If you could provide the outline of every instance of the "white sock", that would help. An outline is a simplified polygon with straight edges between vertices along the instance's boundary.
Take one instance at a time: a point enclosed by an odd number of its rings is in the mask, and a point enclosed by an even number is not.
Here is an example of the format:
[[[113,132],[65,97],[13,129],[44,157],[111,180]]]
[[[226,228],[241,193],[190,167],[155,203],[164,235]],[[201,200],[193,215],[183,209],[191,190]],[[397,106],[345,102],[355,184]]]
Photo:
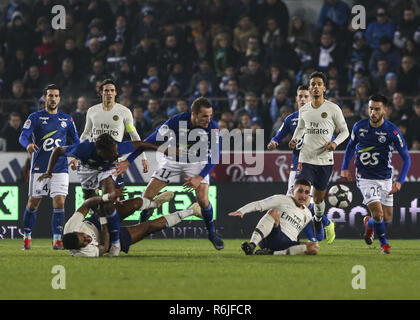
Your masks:
[[[320,222],[325,210],[325,201],[323,201],[319,204],[314,203],[314,209],[315,215],[314,219],[318,222]]]
[[[143,210],[151,208],[156,208],[155,202],[143,197],[142,198],[142,205],[139,210]]]
[[[193,214],[193,210],[191,209],[185,209],[187,210],[178,211],[168,215],[165,215],[164,218],[166,219],[167,223],[166,222],[166,227],[171,227],[179,223],[180,222],[185,218],[192,215]]]
[[[305,244],[301,245],[298,245],[292,246],[287,249],[278,251],[274,251],[273,255],[304,255],[307,249]]]
[[[269,214],[265,214],[260,220],[257,225],[254,232],[252,234],[250,242],[251,242],[257,245],[263,239],[269,235],[273,228],[275,222],[274,218],[270,215]]]

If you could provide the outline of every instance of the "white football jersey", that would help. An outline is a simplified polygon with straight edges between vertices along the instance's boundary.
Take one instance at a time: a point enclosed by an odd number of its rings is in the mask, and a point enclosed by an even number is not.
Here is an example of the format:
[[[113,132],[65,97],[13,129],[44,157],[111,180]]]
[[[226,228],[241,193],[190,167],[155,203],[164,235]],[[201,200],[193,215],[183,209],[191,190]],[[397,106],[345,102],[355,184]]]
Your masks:
[[[99,256],[99,252],[100,232],[95,226],[95,225],[88,221],[84,221],[84,215],[76,211],[71,218],[67,222],[64,227],[63,234],[75,232],[82,232],[88,234],[93,240],[85,247],[75,250],[69,250],[72,256],[87,257],[95,257]]]
[[[331,141],[336,128],[338,128],[340,132],[333,141],[338,145],[344,141],[349,135],[349,133],[345,119],[339,106],[325,99],[323,104],[318,108],[313,108],[310,101],[299,109],[299,117],[298,124],[292,139],[300,140],[304,134],[303,143],[300,151],[299,162],[307,163],[317,165],[334,165],[333,152],[325,150],[325,145]]]
[[[311,220],[312,216],[311,211],[305,206],[302,208],[297,207],[295,201],[291,197],[284,195],[274,195],[268,198],[250,203],[237,210],[244,214],[257,211],[263,211],[271,209],[277,209],[280,213],[280,227],[282,232],[293,241],[297,241],[298,235]]]

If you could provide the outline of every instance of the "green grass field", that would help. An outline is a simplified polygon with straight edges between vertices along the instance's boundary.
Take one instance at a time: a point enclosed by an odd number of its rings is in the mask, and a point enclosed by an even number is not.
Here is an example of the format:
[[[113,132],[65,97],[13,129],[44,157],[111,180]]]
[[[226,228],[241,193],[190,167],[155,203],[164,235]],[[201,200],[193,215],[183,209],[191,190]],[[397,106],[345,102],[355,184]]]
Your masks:
[[[0,240],[0,299],[114,299],[181,300],[269,299],[420,299],[420,242],[416,240],[391,240],[391,255],[381,255],[376,240],[373,249],[366,246],[362,240],[338,240],[332,245],[321,242],[319,256],[245,256],[240,248],[241,240],[225,240],[225,249],[219,252],[212,247],[209,241],[202,239],[173,240],[147,239],[132,246],[128,255],[121,253],[119,258],[73,258],[65,251],[51,251],[49,239],[34,239],[30,251],[21,251],[21,240]],[[363,265],[366,270],[366,289],[352,289],[352,280],[356,275],[351,272],[354,265]],[[52,285],[53,275],[52,270],[54,265],[62,265],[65,269],[65,289],[53,290]]]

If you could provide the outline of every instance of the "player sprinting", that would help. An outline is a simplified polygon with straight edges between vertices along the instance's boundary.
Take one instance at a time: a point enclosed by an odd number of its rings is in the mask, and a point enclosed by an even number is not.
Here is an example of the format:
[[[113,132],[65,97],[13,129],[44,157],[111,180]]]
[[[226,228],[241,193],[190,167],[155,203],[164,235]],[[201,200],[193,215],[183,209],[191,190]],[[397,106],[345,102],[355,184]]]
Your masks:
[[[80,138],[81,142],[87,139],[94,142],[101,133],[107,133],[111,135],[113,139],[118,142],[122,142],[125,130],[129,134],[132,141],[141,141],[140,137],[133,123],[133,117],[130,109],[116,102],[118,91],[116,84],[112,79],[105,79],[102,83],[99,90],[102,100],[102,102],[89,108],[86,115],[86,125]],[[82,165],[78,169],[78,174],[84,194],[85,199],[95,194],[96,184],[92,183],[92,179],[95,179],[95,171]],[[148,173],[149,167],[145,154],[143,152],[142,158],[143,171]],[[118,176],[115,183],[117,188],[121,188],[125,185],[122,176]],[[105,192],[110,192],[114,189],[106,189]]]
[[[313,72],[310,76],[310,82],[309,90],[311,97],[311,102],[309,102],[299,109],[299,118],[297,127],[291,140],[288,145],[292,149],[296,148],[298,142],[304,134],[301,150],[299,156],[298,171],[300,171],[297,178],[302,178],[308,180],[313,184],[314,218],[315,233],[317,239],[322,239],[324,230],[321,222],[325,209],[325,204],[324,200],[329,180],[331,175],[334,162],[333,153],[337,146],[347,138],[349,134],[346,122],[339,106],[325,99],[324,94],[326,90],[326,76],[321,72]],[[329,232],[335,227],[333,222],[326,229],[327,242],[331,244],[335,237],[335,232]],[[333,134],[338,127],[339,133],[332,142]]]
[[[179,114],[168,120],[153,133],[144,140],[155,144],[158,138],[169,132],[175,133],[173,139],[176,146],[182,148],[188,152],[198,142],[204,142],[207,147],[208,155],[201,155],[200,160],[190,161],[190,157],[184,161],[171,157],[167,157],[158,169],[154,173],[151,180],[142,196],[151,200],[163,187],[172,182],[184,172],[187,176],[185,179],[184,187],[190,190],[195,189],[197,200],[201,208],[203,219],[205,224],[209,239],[217,250],[224,249],[224,242],[216,235],[215,226],[213,218],[213,209],[208,199],[209,181],[209,173],[218,162],[220,151],[220,139],[219,128],[216,121],[212,118],[213,110],[211,103],[208,99],[201,97],[194,100],[191,107],[191,112],[187,112]],[[118,174],[124,173],[130,164],[139,153],[134,151],[126,160],[121,162],[116,165]],[[143,211],[140,222],[144,222],[151,216],[151,212]],[[190,134],[195,129],[197,134]]]
[[[50,157],[46,171],[38,178],[38,182],[52,177],[52,173],[57,163],[64,157],[73,157],[81,161],[81,165],[91,170],[95,175],[95,186],[100,185],[106,187],[102,189],[104,195],[108,188],[111,192],[115,190],[113,176],[115,163],[118,161],[119,156],[130,153],[138,149],[138,153],[142,153],[145,149],[158,150],[158,146],[153,144],[141,141],[133,141],[117,142],[107,133],[103,133],[93,142],[86,140],[80,143],[69,146],[64,146],[55,148]],[[102,203],[100,212],[109,220],[113,219],[111,238],[111,248],[110,250],[113,255],[117,255],[121,248],[119,234],[119,217],[112,202]]]
[[[55,147],[64,146],[67,142],[68,133],[74,143],[79,143],[79,138],[73,120],[71,116],[58,110],[59,103],[61,98],[60,93],[60,88],[54,84],[50,84],[44,89],[43,93],[45,101],[45,109],[31,114],[25,122],[19,140],[20,144],[31,154],[31,166],[29,186],[28,201],[24,213],[23,223],[24,229],[23,250],[27,250],[31,248],[31,234],[36,221],[37,212],[43,196],[51,195],[53,204],[52,225],[53,241],[52,248],[55,250],[63,249],[61,239],[65,215],[65,202],[68,191],[69,178],[68,173],[68,162],[66,158],[62,158],[51,173],[51,179],[43,182],[36,181],[47,169],[48,162],[52,151]]]
[[[69,250],[71,256],[84,257],[99,257],[108,251],[108,256],[117,256],[119,252],[116,254],[110,250],[110,227],[109,220],[104,217],[100,217],[95,213],[90,218],[84,219],[90,210],[105,202],[115,202],[124,190],[118,189],[101,197],[97,196],[85,200],[81,207],[77,209],[73,215],[67,222],[64,228],[64,234],[63,238],[64,248]],[[131,245],[141,240],[150,234],[175,225],[185,218],[192,215],[201,216],[199,204],[195,203],[189,209],[176,212],[154,220],[132,226],[124,227],[120,227],[121,245],[121,250],[127,254]],[[164,192],[151,201],[145,198],[139,197],[116,203],[118,219],[123,220],[137,210],[141,210],[147,208],[158,208],[165,202],[169,201],[173,196],[173,192]]]
[[[245,242],[240,246],[246,255],[257,254],[292,255],[301,255],[303,254],[314,255],[318,253],[318,244],[310,241],[302,243],[298,241],[298,236],[301,231],[307,232],[311,227],[309,223],[312,218],[312,212],[305,206],[310,196],[311,183],[304,179],[297,179],[292,188],[292,195],[274,195],[268,198],[258,201],[252,202],[229,214],[229,216],[238,216],[242,219],[245,214],[252,212],[269,210],[259,221],[251,237],[250,242]],[[261,250],[254,251],[259,244]]]
[[[375,94],[369,97],[369,118],[356,122],[352,130],[351,136],[345,152],[340,175],[346,179],[351,180],[350,172],[348,167],[356,151],[355,165],[356,169],[356,183],[363,196],[363,203],[369,207],[372,217],[364,217],[365,233],[364,238],[368,246],[372,244],[375,231],[380,243],[382,253],[390,254],[390,246],[386,237],[386,225],[392,220],[393,194],[400,190],[410,168],[411,162],[406,143],[399,130],[392,122],[384,119],[387,107],[387,98],[380,94]],[[397,180],[393,182],[392,177],[393,168],[391,162],[392,152],[396,148],[403,161],[401,172]]]

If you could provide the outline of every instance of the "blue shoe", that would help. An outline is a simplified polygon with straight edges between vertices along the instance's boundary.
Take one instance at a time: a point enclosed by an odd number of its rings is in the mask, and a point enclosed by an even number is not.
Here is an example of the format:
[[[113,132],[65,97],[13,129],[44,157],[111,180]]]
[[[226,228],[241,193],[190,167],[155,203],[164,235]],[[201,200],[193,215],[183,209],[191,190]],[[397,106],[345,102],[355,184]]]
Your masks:
[[[220,250],[224,249],[224,242],[218,237],[217,237],[215,233],[211,233],[213,234],[209,234],[208,238],[212,243],[214,245],[215,249]]]
[[[315,238],[316,236],[317,241],[322,241],[325,237],[325,232],[324,227],[321,221],[319,222],[318,222],[314,220]]]
[[[143,223],[149,220],[149,219],[153,214],[153,210],[145,210],[143,211],[142,211],[140,215],[140,219],[139,222],[142,223]]]

